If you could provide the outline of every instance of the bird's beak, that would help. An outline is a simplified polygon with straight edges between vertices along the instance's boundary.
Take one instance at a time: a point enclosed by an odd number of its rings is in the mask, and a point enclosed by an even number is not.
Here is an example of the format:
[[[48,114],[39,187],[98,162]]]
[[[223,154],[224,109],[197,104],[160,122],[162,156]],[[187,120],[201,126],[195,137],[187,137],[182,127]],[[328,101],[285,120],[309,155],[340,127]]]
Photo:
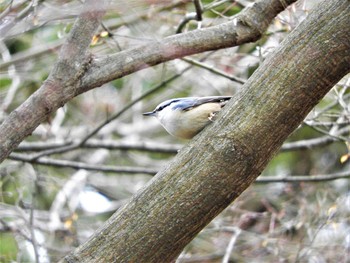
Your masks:
[[[145,116],[155,116],[156,112],[154,111],[150,112],[146,112],[142,114]]]

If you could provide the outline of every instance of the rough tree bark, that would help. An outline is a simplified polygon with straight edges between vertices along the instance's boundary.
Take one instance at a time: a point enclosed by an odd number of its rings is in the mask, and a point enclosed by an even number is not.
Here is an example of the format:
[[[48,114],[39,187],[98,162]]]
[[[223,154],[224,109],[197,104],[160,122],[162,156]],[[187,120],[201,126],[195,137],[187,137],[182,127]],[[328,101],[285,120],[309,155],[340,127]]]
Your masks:
[[[319,101],[350,69],[350,2],[342,0],[324,0],[311,13],[267,59],[248,81],[240,94],[233,99],[220,114],[219,118],[183,148],[172,162],[154,177],[152,181],[127,204],[116,213],[84,244],[64,258],[61,262],[172,262],[198,232],[248,187],[258,176],[288,136],[303,120],[308,113]]]
[[[0,163],[4,160],[18,145],[25,137],[31,134],[38,125],[45,120],[54,112],[75,96],[115,79],[120,78],[143,68],[151,66],[176,58],[201,52],[234,46],[258,40],[276,15],[296,0],[260,0],[252,6],[242,11],[230,22],[208,28],[171,36],[159,41],[152,42],[140,47],[103,57],[92,57],[87,51],[92,36],[99,24],[99,20],[102,15],[103,1],[88,1],[85,12],[78,18],[66,42],[62,47],[59,58],[50,75],[43,85],[31,97],[8,116],[0,126]]]

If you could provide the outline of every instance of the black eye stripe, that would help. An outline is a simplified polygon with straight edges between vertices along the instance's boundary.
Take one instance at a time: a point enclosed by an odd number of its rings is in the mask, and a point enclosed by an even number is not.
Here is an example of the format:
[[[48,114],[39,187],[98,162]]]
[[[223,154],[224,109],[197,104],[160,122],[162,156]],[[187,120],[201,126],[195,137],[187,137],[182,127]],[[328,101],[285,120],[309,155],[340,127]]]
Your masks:
[[[160,111],[169,106],[173,103],[180,101],[178,100],[172,100],[167,103],[162,105],[160,105],[154,110],[156,111]]]

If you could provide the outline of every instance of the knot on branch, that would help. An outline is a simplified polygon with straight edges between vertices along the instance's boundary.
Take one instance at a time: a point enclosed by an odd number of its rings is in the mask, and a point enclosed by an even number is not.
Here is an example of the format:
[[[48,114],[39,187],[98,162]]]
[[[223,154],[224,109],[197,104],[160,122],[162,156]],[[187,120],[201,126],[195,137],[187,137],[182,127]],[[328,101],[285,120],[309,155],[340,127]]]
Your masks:
[[[284,4],[279,1],[258,1],[245,9],[244,11],[237,15],[233,21],[234,24],[237,28],[237,34],[238,44],[246,43],[248,38],[251,41],[255,41],[261,38],[261,37],[267,29],[276,15],[284,9]],[[293,2],[296,0],[288,0],[288,2]]]
[[[236,30],[237,45],[243,44],[249,42],[253,42],[259,40],[266,30],[269,24],[270,20],[268,21],[264,21],[260,14],[258,15],[250,10],[234,18],[232,22]]]

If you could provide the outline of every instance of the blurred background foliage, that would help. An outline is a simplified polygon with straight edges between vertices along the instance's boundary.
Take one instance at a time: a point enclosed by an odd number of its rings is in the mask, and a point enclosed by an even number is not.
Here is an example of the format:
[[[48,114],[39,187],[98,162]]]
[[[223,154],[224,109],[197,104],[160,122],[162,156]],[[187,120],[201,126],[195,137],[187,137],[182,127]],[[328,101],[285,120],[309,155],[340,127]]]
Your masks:
[[[317,0],[301,0],[278,16],[261,39],[255,43],[195,55],[190,58],[175,60],[137,72],[76,97],[44,122],[22,143],[11,157],[0,165],[0,262],[54,262],[82,243],[160,169],[167,163],[186,142],[172,137],[166,133],[155,119],[143,117],[141,113],[152,110],[157,104],[168,98],[188,96],[234,95],[269,53],[280,44],[284,37],[304,19]],[[334,87],[291,136],[257,181],[193,240],[179,257],[178,262],[348,262],[350,257],[349,130],[349,118],[350,77],[346,77]],[[0,1],[0,122],[43,84],[56,60],[59,49],[81,9],[81,1],[11,1]],[[111,54],[152,42],[173,34],[211,26],[229,21],[233,15],[255,1],[251,0],[227,1],[202,1],[202,21],[196,20],[194,1],[182,0],[137,0],[133,1],[110,1],[109,8],[98,32],[92,41],[91,51],[95,57]]]

